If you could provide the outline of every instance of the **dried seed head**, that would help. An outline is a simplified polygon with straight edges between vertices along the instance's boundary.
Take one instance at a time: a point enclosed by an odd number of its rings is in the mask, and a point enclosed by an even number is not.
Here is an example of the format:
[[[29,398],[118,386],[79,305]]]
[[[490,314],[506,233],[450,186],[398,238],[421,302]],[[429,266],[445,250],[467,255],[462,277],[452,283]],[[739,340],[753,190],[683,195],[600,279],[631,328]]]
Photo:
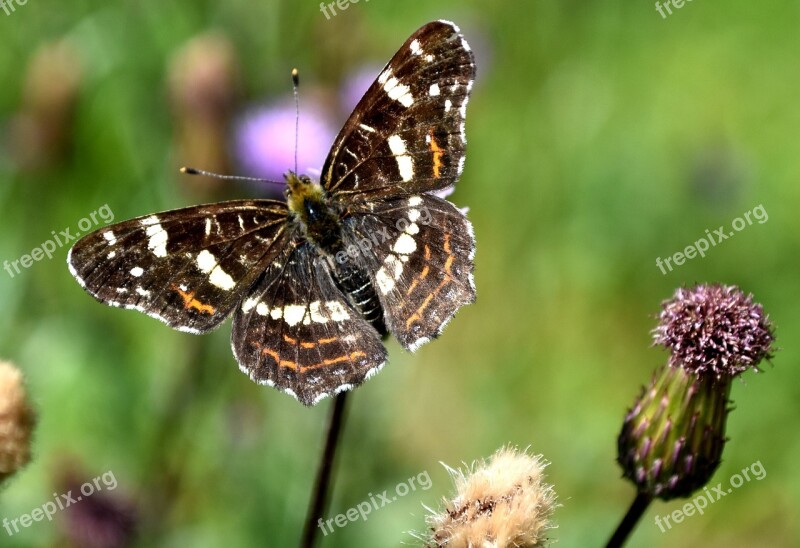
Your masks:
[[[691,289],[679,288],[672,299],[663,303],[659,324],[653,331],[654,344],[663,346],[670,350],[669,364],[703,376],[710,375],[717,379],[736,376],[750,368],[757,369],[757,365],[765,358],[770,359],[774,339],[773,328],[761,305],[752,301],[752,295],[745,295],[737,286],[713,285],[697,285]]]
[[[453,477],[457,493],[453,499],[445,502],[445,508],[442,512],[429,516],[428,522],[432,532],[427,546],[453,548],[470,547],[493,548],[536,548],[546,546],[548,530],[552,528],[550,518],[556,506],[556,496],[551,485],[545,483],[543,472],[547,465],[541,456],[534,456],[509,448],[500,449],[487,463],[481,462],[464,471],[448,469]]]
[[[21,372],[11,364],[6,362],[0,362],[0,482],[11,476],[28,463],[31,457],[30,449],[32,432],[35,425],[35,415],[27,400]]]

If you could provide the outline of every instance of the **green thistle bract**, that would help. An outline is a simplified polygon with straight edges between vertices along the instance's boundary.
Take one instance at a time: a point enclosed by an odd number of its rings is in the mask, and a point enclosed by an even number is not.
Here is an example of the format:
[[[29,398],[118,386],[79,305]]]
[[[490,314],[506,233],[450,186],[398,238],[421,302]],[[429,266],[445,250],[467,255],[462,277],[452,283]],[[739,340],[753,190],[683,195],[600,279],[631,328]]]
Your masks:
[[[730,383],[718,383],[713,379],[703,378],[679,368],[662,366],[656,373],[651,384],[642,394],[628,414],[618,439],[618,459],[626,477],[634,483],[640,491],[665,500],[688,496],[707,482],[718,467],[725,441],[724,433],[727,414]]]

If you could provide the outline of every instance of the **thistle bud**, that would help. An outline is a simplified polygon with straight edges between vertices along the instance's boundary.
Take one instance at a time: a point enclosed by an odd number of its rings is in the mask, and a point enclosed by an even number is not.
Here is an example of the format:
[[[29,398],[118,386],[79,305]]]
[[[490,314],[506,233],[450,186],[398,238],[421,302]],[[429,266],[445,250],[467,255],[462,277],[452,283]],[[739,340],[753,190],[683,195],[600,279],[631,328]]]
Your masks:
[[[689,289],[679,289],[672,299],[663,303],[659,326],[653,332],[655,344],[667,347],[671,352],[668,364],[657,370],[650,385],[642,393],[626,416],[618,441],[618,461],[623,469],[623,475],[635,484],[639,492],[666,500],[687,496],[707,483],[720,463],[725,440],[725,430],[732,379],[749,368],[757,370],[759,362],[771,356],[771,346],[774,339],[771,325],[761,306],[734,286],[702,285]]]
[[[457,493],[453,499],[445,502],[445,509],[440,513],[431,515],[428,520],[432,533],[427,545],[431,547],[539,548],[548,544],[547,532],[554,527],[550,520],[556,505],[556,496],[551,485],[545,483],[543,471],[547,465],[541,456],[533,457],[510,448],[500,449],[487,463],[481,462],[473,466],[471,470],[461,471],[448,468],[454,481]]]
[[[656,373],[651,384],[642,394],[627,415],[618,439],[618,460],[624,471],[624,476],[636,484],[638,491],[667,500],[677,497],[686,497],[706,483],[719,465],[725,439],[724,435],[730,383],[715,383],[714,379],[704,378],[680,368],[662,366]]]

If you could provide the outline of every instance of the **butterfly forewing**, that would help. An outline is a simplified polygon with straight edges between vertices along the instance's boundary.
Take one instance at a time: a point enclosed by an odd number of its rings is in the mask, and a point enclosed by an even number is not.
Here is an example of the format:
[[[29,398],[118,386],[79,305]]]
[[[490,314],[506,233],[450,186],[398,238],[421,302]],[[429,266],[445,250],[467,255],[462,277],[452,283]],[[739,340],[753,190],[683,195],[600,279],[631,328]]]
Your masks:
[[[333,192],[334,199],[351,201],[442,189],[453,185],[462,171],[466,144],[465,131],[466,107],[475,76],[475,66],[472,52],[454,24],[438,20],[424,26],[410,37],[383,70],[362,99],[336,139],[322,173],[323,186]]]
[[[161,320],[176,329],[196,333],[207,332],[221,323],[241,300],[260,272],[280,248],[285,237],[287,209],[284,203],[270,200],[227,201],[217,204],[180,209],[137,218],[109,226],[89,234],[77,242],[70,251],[68,263],[75,278],[95,298],[109,305],[136,309]]]
[[[275,258],[234,315],[232,342],[233,351],[243,370],[255,381],[276,387],[294,396],[307,405],[313,405],[323,398],[357,385],[379,370],[386,360],[386,351],[377,332],[360,316],[334,282],[326,259],[306,242],[286,248],[282,254]]]

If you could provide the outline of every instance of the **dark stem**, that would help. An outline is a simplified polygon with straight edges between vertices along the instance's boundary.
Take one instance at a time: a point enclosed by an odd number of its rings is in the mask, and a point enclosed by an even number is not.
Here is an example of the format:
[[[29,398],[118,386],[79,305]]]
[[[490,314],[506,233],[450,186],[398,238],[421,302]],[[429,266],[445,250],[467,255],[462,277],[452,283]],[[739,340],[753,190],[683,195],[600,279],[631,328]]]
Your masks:
[[[308,512],[303,536],[300,544],[301,548],[313,548],[318,532],[318,523],[322,516],[327,504],[330,485],[330,481],[339,440],[342,429],[345,405],[348,392],[344,391],[336,396],[331,409],[325,444],[319,466],[312,497]]]
[[[605,548],[619,548],[623,545],[652,501],[652,495],[639,492],[636,496],[628,511],[611,538],[608,542]]]

